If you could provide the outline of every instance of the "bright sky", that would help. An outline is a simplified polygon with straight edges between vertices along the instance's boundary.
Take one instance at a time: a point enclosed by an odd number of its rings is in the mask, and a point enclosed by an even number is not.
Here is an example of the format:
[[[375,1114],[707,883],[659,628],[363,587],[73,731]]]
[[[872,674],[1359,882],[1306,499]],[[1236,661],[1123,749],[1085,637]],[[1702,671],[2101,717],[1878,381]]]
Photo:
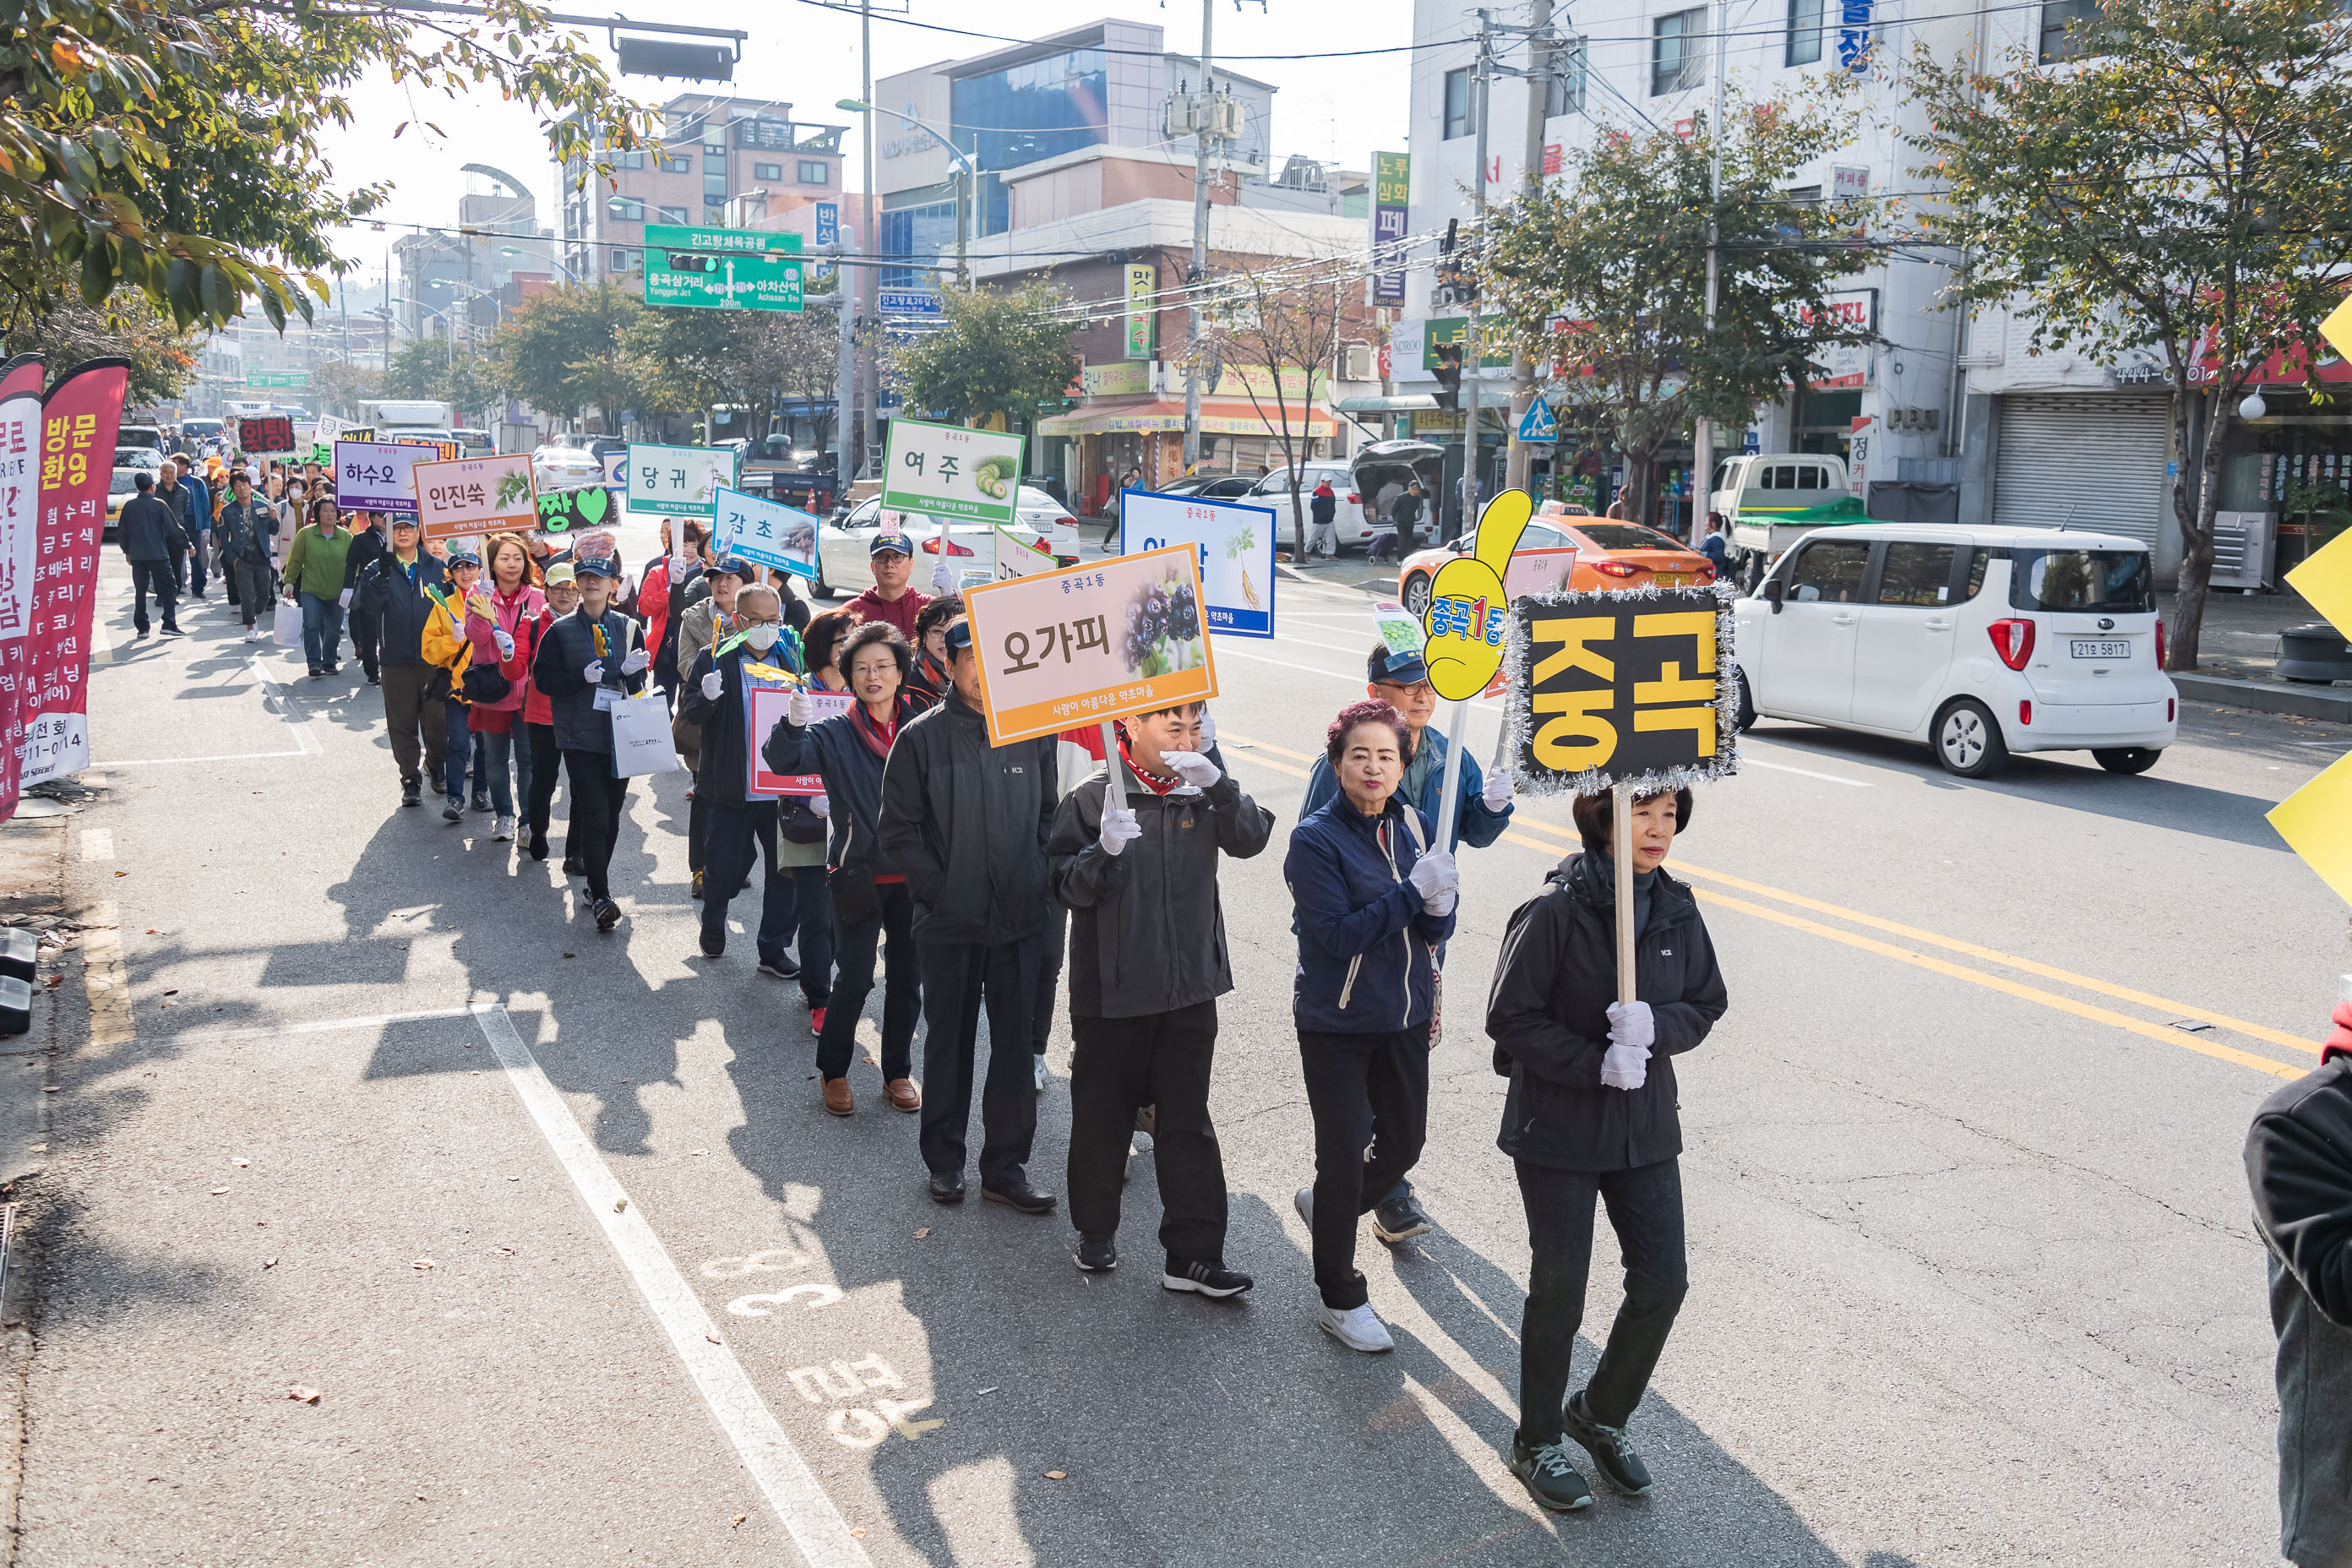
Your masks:
[[[469,161],[495,165],[532,184],[544,225],[555,220],[555,172],[531,114],[490,96],[457,101],[378,79],[353,94],[357,123],[326,139],[335,181],[344,187],[383,179],[397,183],[383,219],[418,224],[454,223],[457,196],[468,186],[489,187],[459,169]],[[861,91],[858,18],[799,0],[706,0],[691,7],[659,11],[664,20],[743,29],[751,35],[731,86],[628,77],[623,84],[651,103],[687,90],[716,90],[793,103],[797,119],[838,123],[848,118],[832,105]],[[1372,151],[1403,149],[1412,56],[1402,52],[1350,58],[1231,59],[1234,70],[1275,84],[1273,161],[1298,153],[1361,170]],[[1406,45],[1412,37],[1411,0],[1351,0],[1342,10],[1320,0],[1248,0],[1238,7],[1210,0],[1215,6],[1214,57],[1301,54]],[[1170,49],[1193,55],[1200,46],[1200,10],[1137,0],[1112,11],[1103,0],[1036,0],[957,6],[932,0],[912,0],[911,20],[1027,38],[1113,16],[1162,26]],[[891,21],[877,14],[873,26],[875,78],[1001,46]],[[346,231],[338,247],[358,263],[353,287],[377,281],[394,229]],[[847,142],[849,184],[858,184],[861,153],[854,129]],[[605,5],[566,0],[558,7],[571,15],[604,15]],[[391,132],[404,121],[413,122],[396,142]]]

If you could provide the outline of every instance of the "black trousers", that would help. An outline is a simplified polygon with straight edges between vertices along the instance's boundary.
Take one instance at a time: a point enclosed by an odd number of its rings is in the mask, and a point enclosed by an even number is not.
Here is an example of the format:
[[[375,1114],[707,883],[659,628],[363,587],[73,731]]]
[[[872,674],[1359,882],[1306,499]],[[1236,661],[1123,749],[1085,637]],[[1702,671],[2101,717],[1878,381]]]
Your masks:
[[[1032,1013],[1031,1037],[1033,1055],[1041,1057],[1045,1054],[1053,1023],[1066,949],[1068,911],[1059,904],[1050,904],[1039,966],[1039,979]]]
[[[535,837],[544,837],[549,827],[552,798],[558,781],[560,752],[557,747],[551,724],[530,722],[525,725],[531,765],[531,783],[528,793],[527,817],[529,831]]]
[[[1302,1063],[1316,1138],[1313,1240],[1314,1276],[1326,1306],[1345,1310],[1366,1303],[1368,1295],[1363,1277],[1354,1267],[1359,1222],[1417,1162],[1425,1140],[1428,1098],[1429,1025],[1410,1029],[1366,1035],[1299,1032]]]
[[[1625,1263],[1625,1295],[1584,1395],[1591,1418],[1610,1426],[1623,1426],[1647,1386],[1687,1289],[1684,1213],[1676,1159],[1607,1173],[1566,1172],[1517,1163],[1533,1254],[1528,1294],[1523,1315],[1519,1436],[1531,1446],[1557,1442],[1563,1436],[1562,1408],[1585,1301],[1593,1239],[1595,1196],[1605,1202]]]
[[[350,616],[349,628],[354,650],[367,676],[380,679],[379,649],[380,624],[378,617],[358,614],[355,610]]]
[[[1207,1102],[1217,1025],[1215,1003],[1210,1001],[1164,1014],[1109,1019],[1073,1016],[1072,1117],[1068,1157],[1068,1193],[1072,1221],[1083,1235],[1105,1237],[1118,1229],[1128,1150],[1139,1105],[1157,1105],[1153,1149],[1162,1214],[1158,1237],[1172,1266],[1196,1260],[1222,1265],[1227,1224],[1227,1194],[1221,1152]]]
[[[978,1021],[984,1000],[992,1047],[981,1095],[983,1140],[979,1173],[982,1186],[1003,1189],[1023,1176],[1034,1138],[1036,1112],[1030,1045],[1030,1013],[1034,1002],[1042,939],[1036,936],[998,944],[919,943],[926,1026],[924,1097],[919,1142],[926,1165],[934,1174],[960,1174],[963,1169],[975,1063]]]
[[[177,586],[173,572],[173,563],[167,560],[133,560],[130,563],[134,586],[134,626],[142,634],[151,629],[146,603],[148,595],[152,592],[163,627],[176,631]]]
[[[817,1054],[819,1072],[826,1079],[845,1077],[854,1058],[856,1028],[872,989],[877,949],[887,935],[885,998],[881,1028],[880,1067],[885,1082],[911,1076],[911,1043],[922,1000],[919,954],[911,934],[912,903],[903,882],[877,884],[880,912],[865,922],[834,921],[835,973]],[[805,971],[809,957],[804,945],[800,958]],[[823,896],[827,908],[832,904],[829,889]]]
[[[700,782],[698,776],[694,798],[689,802],[688,841],[688,868],[690,872],[704,871],[708,867],[709,823],[709,804],[701,795]]]
[[[608,869],[616,839],[619,821],[625,806],[628,780],[613,776],[610,752],[565,750],[562,754],[570,788],[570,815],[566,843],[567,856],[578,856],[583,863],[588,892],[591,900],[609,898]]]
[[[755,942],[761,961],[773,963],[783,957],[793,935],[796,914],[795,888],[790,870],[776,866],[777,807],[772,800],[745,804],[710,803],[708,848],[709,862],[701,908],[700,932],[705,946],[725,946],[727,910],[735,893],[757,865],[761,873],[761,908]]]

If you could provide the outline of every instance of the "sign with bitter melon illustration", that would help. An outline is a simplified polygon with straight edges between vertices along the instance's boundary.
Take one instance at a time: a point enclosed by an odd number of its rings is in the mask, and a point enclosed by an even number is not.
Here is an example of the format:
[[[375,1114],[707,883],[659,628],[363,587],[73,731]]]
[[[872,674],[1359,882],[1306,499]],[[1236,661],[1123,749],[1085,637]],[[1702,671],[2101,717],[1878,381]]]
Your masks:
[[[1020,436],[896,418],[889,422],[881,503],[883,508],[923,513],[934,519],[980,521],[1001,525],[1015,522],[1024,441]]]
[[[1198,551],[1204,621],[1211,633],[1271,638],[1276,635],[1274,561],[1278,513],[1273,509],[1131,490],[1123,493],[1119,511],[1122,554],[1189,544]]]

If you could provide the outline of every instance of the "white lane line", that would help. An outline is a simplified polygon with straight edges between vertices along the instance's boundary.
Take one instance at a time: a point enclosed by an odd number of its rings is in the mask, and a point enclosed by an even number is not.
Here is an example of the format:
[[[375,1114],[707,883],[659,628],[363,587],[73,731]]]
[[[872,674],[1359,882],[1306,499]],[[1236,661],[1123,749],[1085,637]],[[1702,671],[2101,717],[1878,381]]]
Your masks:
[[[310,727],[310,717],[295,707],[289,689],[263,671],[258,658],[248,658],[247,668],[265,693],[265,706],[272,709],[292,731],[298,744],[295,750],[152,759],[105,759],[105,766],[184,765],[250,760],[265,760],[324,754],[324,746]]]
[[[109,900],[91,904],[82,939],[86,996],[89,1017],[89,1046],[104,1047],[130,1043],[134,1037],[134,1026],[120,932],[118,907]]]
[[[395,1024],[472,1016],[477,1009],[469,1005],[432,1009],[260,1026],[226,1030],[163,1036],[182,1046],[197,1046],[254,1038],[268,1038],[367,1028],[379,1028]]]
[[[156,765],[176,765],[306,756],[310,754],[306,749],[299,748],[288,751],[153,759],[102,759],[106,767],[129,767]]]
[[[311,731],[310,714],[294,707],[290,690],[264,672],[259,658],[248,658],[248,668],[266,691],[274,692],[279,715],[294,731],[298,744],[306,752],[323,755],[324,746]]]
[[[729,1349],[698,1299],[614,1176],[517,1033],[503,1005],[487,1004],[476,1007],[477,1023],[504,1066],[510,1082],[619,1256],[725,1433],[811,1568],[871,1568],[871,1560]]]
[[[1872,782],[1848,778],[1808,769],[1764,761],[1743,750],[1739,760],[1742,769],[1750,766],[1796,774],[1852,787],[1874,787]]]

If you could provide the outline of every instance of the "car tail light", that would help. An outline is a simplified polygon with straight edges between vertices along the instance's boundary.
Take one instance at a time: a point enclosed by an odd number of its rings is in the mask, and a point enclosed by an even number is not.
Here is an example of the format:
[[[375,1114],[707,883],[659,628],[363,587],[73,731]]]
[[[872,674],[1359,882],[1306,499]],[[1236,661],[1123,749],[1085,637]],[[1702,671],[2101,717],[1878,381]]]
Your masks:
[[[1645,569],[1641,566],[1631,563],[1614,561],[1601,561],[1594,563],[1594,570],[1601,574],[1620,579],[1628,579],[1639,574]]]
[[[2167,707],[2167,722],[2174,722],[2176,718],[2175,712],[2176,699],[2168,699]]]
[[[1361,492],[1350,491],[1347,497],[1348,502],[1352,505],[1361,505]]]
[[[2022,670],[2033,651],[2035,637],[2035,622],[2021,618],[2009,618],[1995,622],[1987,629],[1998,655],[2006,667],[2013,670]]]
[[[1696,581],[1702,584],[1713,583],[1717,575],[1713,561],[1704,561],[1696,567]]]
[[[2030,726],[2032,721],[2032,705],[2031,700],[2021,700],[2019,706],[2020,725]]]
[[[2166,635],[2164,624],[2160,618],[2155,624],[2154,644],[2158,667],[2161,670],[2166,665]]]

